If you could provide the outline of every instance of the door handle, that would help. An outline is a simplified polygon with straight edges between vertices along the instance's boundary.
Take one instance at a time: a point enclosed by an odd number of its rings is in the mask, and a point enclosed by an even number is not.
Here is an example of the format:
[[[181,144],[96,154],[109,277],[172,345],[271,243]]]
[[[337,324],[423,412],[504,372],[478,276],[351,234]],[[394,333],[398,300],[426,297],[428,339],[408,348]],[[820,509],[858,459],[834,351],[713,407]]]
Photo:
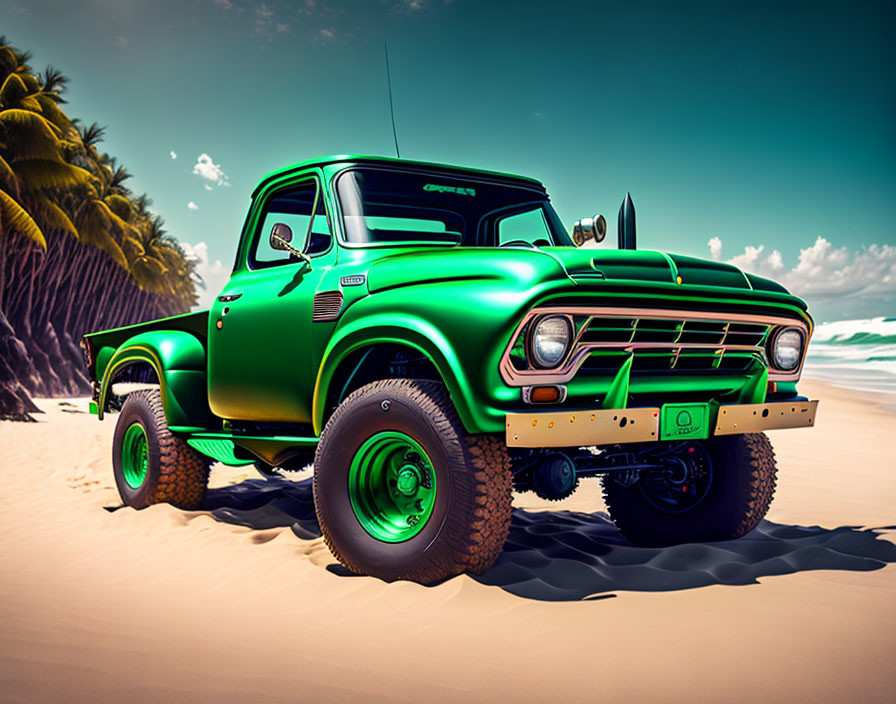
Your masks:
[[[234,294],[220,295],[217,300],[220,302],[228,303],[234,301],[238,299],[242,296],[242,293],[236,293]]]

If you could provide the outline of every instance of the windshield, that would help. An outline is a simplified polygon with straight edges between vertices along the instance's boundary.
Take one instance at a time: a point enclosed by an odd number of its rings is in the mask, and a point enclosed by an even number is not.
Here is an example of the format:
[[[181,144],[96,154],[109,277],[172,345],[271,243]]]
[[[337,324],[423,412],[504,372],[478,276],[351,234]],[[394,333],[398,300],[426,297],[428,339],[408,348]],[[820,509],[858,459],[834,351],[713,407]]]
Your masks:
[[[544,192],[538,187],[437,172],[403,171],[370,167],[350,169],[341,173],[336,181],[346,242],[350,245],[384,245],[491,246],[521,244],[543,246],[572,244]]]

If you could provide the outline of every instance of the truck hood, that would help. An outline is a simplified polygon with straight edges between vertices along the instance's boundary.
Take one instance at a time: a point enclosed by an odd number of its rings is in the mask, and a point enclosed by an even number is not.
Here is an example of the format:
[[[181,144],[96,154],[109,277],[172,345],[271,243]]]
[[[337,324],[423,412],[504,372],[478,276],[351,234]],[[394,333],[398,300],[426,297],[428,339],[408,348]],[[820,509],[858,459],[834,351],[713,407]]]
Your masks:
[[[786,289],[775,282],[746,273],[734,266],[720,261],[708,260],[677,254],[640,250],[611,250],[558,248],[543,250],[560,260],[569,276],[575,280],[587,280],[594,277],[608,281],[625,280],[668,282],[685,285],[722,287],[735,289],[772,291],[779,293],[788,293]]]
[[[371,265],[368,274],[368,288],[371,293],[382,290],[402,286],[464,280],[506,280],[517,285],[526,282],[534,283],[552,279],[568,280],[566,269],[560,259],[535,249],[459,247],[442,249],[431,248],[408,250],[379,259]]]
[[[589,287],[593,290],[611,282],[653,282],[686,286],[717,287],[747,291],[761,291],[787,294],[786,289],[772,281],[746,273],[727,263],[652,251],[628,250],[579,249],[567,247],[526,248],[522,247],[490,248],[465,248],[404,250],[376,261],[368,270],[368,288],[371,293],[395,287],[451,281],[470,280],[492,281],[505,280],[515,289],[527,289],[553,280]]]

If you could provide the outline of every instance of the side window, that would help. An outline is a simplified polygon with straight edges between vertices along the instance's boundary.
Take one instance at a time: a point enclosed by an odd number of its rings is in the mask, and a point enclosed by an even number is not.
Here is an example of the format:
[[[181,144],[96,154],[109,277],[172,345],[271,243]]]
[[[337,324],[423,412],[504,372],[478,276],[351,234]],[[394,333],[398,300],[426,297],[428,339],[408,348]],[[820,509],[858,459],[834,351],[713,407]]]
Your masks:
[[[316,180],[309,179],[288,190],[276,194],[267,204],[261,228],[257,236],[251,259],[252,267],[268,267],[291,262],[289,252],[272,248],[270,244],[270,234],[275,224],[283,224],[289,227],[292,232],[292,245],[298,247],[305,245],[304,251],[310,255],[318,254],[330,248],[331,238],[322,194],[318,195],[318,184]],[[317,202],[309,239],[305,243],[305,238],[312,220],[312,210],[317,196]]]
[[[532,244],[552,244],[552,237],[543,212],[542,208],[538,206],[530,210],[512,215],[499,220],[497,224],[497,245],[501,245],[513,241],[522,241]]]

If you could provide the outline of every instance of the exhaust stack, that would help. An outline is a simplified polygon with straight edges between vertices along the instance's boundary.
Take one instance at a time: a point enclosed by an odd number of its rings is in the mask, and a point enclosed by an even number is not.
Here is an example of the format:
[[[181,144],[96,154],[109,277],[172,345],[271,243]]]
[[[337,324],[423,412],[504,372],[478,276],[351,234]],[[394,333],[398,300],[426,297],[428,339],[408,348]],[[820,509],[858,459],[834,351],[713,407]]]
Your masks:
[[[635,211],[633,203],[629,193],[627,193],[620,209],[618,219],[618,248],[636,250],[636,230]]]

